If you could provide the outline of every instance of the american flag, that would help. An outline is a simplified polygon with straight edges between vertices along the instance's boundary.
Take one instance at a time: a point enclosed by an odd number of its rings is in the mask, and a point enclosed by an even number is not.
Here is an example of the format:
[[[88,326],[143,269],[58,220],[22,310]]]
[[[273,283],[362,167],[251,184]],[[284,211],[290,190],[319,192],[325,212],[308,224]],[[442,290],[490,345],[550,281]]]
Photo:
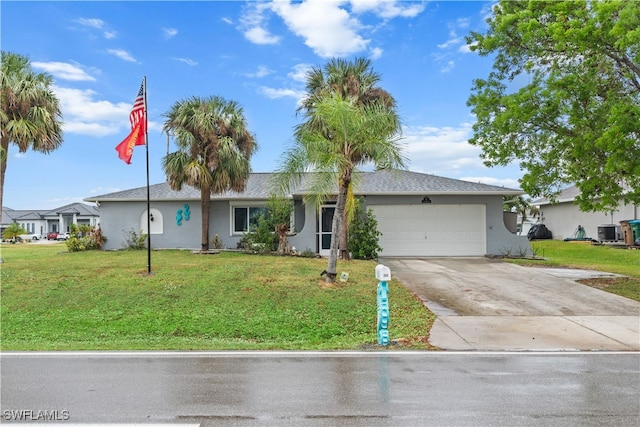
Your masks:
[[[147,123],[145,111],[145,80],[143,80],[129,116],[131,127],[131,132],[121,143],[116,146],[116,150],[118,153],[118,157],[130,165],[134,146],[142,145],[146,145],[146,135]]]
[[[144,80],[141,85],[138,93],[133,105],[132,110],[129,116],[132,130],[144,119],[145,108],[144,91]],[[141,135],[146,131],[146,122],[142,122]],[[144,145],[144,141],[141,142],[135,145]]]

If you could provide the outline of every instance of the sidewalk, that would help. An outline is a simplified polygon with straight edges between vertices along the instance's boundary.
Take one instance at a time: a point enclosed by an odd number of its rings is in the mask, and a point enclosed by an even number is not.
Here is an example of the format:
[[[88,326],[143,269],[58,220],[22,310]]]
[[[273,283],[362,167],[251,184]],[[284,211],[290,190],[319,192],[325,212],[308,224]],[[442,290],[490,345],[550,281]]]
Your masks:
[[[438,316],[430,332],[430,344],[445,350],[536,351],[640,351],[640,303],[577,283],[576,279],[616,275],[586,270],[524,267],[486,258],[450,258],[390,259],[380,261],[391,268],[392,275],[418,296],[430,310]]]

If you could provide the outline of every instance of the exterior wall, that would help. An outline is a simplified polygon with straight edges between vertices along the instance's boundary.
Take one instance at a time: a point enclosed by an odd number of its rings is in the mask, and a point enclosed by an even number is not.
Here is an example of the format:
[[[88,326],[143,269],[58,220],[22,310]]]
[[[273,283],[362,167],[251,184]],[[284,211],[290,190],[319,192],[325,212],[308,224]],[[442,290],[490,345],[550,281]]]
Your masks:
[[[289,245],[295,247],[297,251],[301,251],[310,250],[317,254],[318,251],[317,222],[317,214],[315,205],[311,204],[307,205],[303,205],[301,201],[296,201],[295,225],[296,233],[288,238]]]
[[[161,233],[155,233],[152,225],[151,248],[172,248],[199,249],[201,245],[201,216],[199,199],[185,202],[152,202],[151,207],[155,222],[161,220],[163,225]],[[484,204],[486,208],[486,253],[492,255],[519,255],[532,253],[526,236],[518,236],[508,230],[504,223],[501,196],[429,196],[433,204]],[[103,201],[100,206],[102,231],[107,238],[104,249],[108,250],[121,249],[127,247],[126,234],[132,229],[137,233],[146,229],[146,201],[134,202],[111,202]],[[300,252],[308,249],[318,252],[316,210],[314,205],[303,205],[301,201],[296,201],[294,213],[295,219],[295,232],[288,239],[290,245]],[[210,239],[218,234],[226,248],[235,249],[242,235],[232,233],[231,218],[233,205],[250,205],[254,206],[266,203],[265,201],[244,202],[212,201],[210,213]],[[367,205],[387,205],[420,204],[423,196],[367,196],[364,200],[364,210]],[[178,227],[176,220],[177,210],[185,210],[185,204],[189,205],[190,217],[188,221],[183,219]],[[162,218],[156,218],[159,212]]]
[[[466,195],[454,196],[447,196],[429,195],[432,204],[484,204],[486,207],[486,254],[491,255],[530,255],[532,252],[528,241],[525,236],[518,236],[507,229],[503,220],[502,200],[502,196],[470,196]],[[366,209],[366,205],[390,205],[413,204],[421,204],[423,196],[366,196],[363,208]]]
[[[182,219],[180,227],[176,223],[177,210],[184,210],[184,202],[153,202],[150,209],[154,215],[154,223],[158,221],[162,222],[162,233],[157,233],[153,224],[151,228],[151,247],[155,249],[160,248],[175,248],[200,249],[201,224],[200,203],[187,202],[190,212],[189,221]],[[101,218],[101,228],[104,235],[107,239],[104,246],[104,250],[112,250],[127,248],[127,237],[131,231],[138,233],[142,230],[146,230],[146,201],[134,202],[105,202],[100,204]],[[161,217],[156,217],[158,212]]]
[[[41,234],[45,239],[47,234],[46,227],[46,221],[39,219],[22,219],[22,218],[15,221],[29,234],[35,233],[36,234]]]
[[[583,212],[572,202],[557,203],[559,204],[541,206],[541,211],[542,221],[553,234],[553,239],[561,240],[572,237],[577,229],[578,225],[584,227],[587,237],[598,240],[598,226],[609,224],[620,225],[619,221],[640,218],[640,208],[632,205],[621,206],[618,212],[609,213],[599,212]]]

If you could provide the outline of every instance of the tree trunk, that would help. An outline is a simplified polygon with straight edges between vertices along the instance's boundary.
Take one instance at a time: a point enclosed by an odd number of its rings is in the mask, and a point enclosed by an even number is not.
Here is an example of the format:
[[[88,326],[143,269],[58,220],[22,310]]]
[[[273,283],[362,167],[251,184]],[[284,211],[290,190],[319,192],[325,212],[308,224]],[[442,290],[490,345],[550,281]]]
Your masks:
[[[201,189],[201,211],[202,217],[201,252],[208,252],[209,248],[209,221],[210,205],[211,191],[209,186],[203,186]]]
[[[277,253],[281,255],[288,253],[288,241],[287,234],[289,230],[289,224],[278,224],[275,231],[278,238],[278,246]]]
[[[4,155],[0,155],[0,208],[3,207],[3,191],[5,179],[5,175],[7,166],[8,159],[8,155],[9,139],[7,135],[3,135],[1,139],[0,144],[4,151]]]
[[[326,282],[333,282],[337,274],[337,262],[340,237],[340,232],[342,225],[349,184],[351,179],[350,173],[345,172],[341,180],[332,224],[332,230],[330,252],[327,270]]]
[[[345,208],[342,221],[341,222],[340,236],[339,247],[339,256],[340,260],[350,260],[350,257],[348,249],[348,227],[346,205]]]

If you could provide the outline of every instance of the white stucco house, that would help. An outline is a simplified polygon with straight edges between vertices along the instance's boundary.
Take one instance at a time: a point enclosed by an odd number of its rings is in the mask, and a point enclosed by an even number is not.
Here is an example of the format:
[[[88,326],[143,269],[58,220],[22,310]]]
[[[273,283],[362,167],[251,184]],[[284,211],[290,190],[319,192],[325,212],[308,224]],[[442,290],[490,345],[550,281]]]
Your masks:
[[[531,204],[539,207],[541,220],[553,234],[553,238],[561,240],[572,237],[579,225],[583,227],[587,236],[595,240],[604,240],[598,237],[599,228],[615,227],[616,240],[623,240],[620,229],[620,221],[638,219],[640,218],[640,206],[629,204],[620,204],[615,211],[605,212],[585,212],[580,210],[578,205],[573,201],[581,193],[577,187],[572,186],[560,192],[555,203],[543,198],[534,200]]]
[[[406,171],[360,172],[355,195],[363,198],[363,208],[372,210],[378,222],[378,229],[383,233],[380,238],[381,256],[476,256],[530,253],[530,247],[527,239],[508,230],[503,221],[502,196],[519,196],[523,191]],[[201,225],[200,191],[187,185],[180,191],[173,191],[166,182],[150,186],[150,212],[153,219],[150,226],[151,248],[200,249]],[[210,211],[210,238],[217,234],[227,248],[235,248],[257,213],[264,208],[270,195],[272,173],[254,173],[249,177],[244,193],[230,192],[212,196]],[[102,230],[107,239],[104,250],[126,248],[126,235],[130,230],[147,233],[147,187],[142,187],[84,199],[99,204]],[[331,224],[335,203],[329,202],[317,210],[315,205],[303,203],[304,196],[310,192],[303,179],[301,184],[289,197],[294,205],[292,225],[293,231],[288,243],[301,251],[310,250],[321,255],[328,255],[331,236]]]
[[[49,232],[69,232],[71,224],[82,225],[86,225],[94,227],[100,223],[100,212],[96,206],[76,202],[62,206],[58,208],[50,210],[15,210],[8,207],[2,207],[2,213],[1,228],[2,230],[12,223],[17,223],[29,233],[40,234],[44,236]]]

